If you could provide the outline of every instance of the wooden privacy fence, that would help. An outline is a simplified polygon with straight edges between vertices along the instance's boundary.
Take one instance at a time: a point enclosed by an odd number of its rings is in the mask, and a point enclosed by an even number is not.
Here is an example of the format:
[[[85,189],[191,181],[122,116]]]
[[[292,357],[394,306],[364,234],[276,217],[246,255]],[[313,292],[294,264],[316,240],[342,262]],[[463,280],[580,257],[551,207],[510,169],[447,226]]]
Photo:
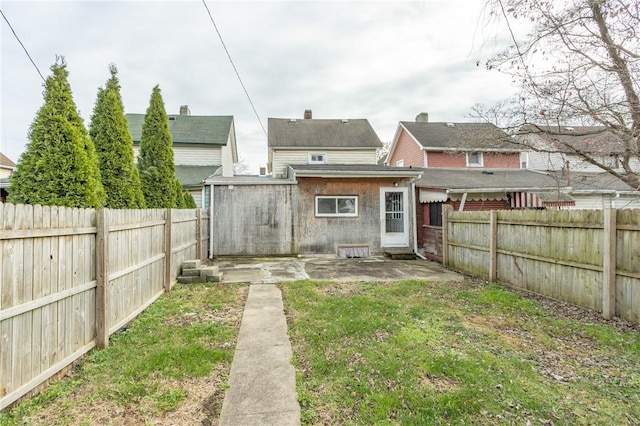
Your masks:
[[[205,258],[208,246],[208,214],[200,210],[149,209],[145,210],[75,209],[70,208],[4,204],[0,204],[0,409],[5,408],[68,366],[92,348],[108,346],[108,337],[130,321],[173,285],[179,273],[181,263],[188,258]]]
[[[447,208],[443,214],[443,263],[448,267],[495,281],[601,312],[606,319],[616,316],[638,323],[640,319],[640,210],[621,210],[539,211],[535,210],[521,211],[455,212]]]

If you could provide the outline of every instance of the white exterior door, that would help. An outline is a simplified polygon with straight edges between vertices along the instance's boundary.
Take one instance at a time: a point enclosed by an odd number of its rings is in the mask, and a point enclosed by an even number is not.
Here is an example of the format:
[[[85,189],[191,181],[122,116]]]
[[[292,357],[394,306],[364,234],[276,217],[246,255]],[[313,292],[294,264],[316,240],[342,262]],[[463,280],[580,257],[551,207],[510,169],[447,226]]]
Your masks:
[[[381,199],[381,243],[382,247],[409,247],[409,222],[408,218],[409,214],[408,205],[408,188],[381,188],[380,201]]]

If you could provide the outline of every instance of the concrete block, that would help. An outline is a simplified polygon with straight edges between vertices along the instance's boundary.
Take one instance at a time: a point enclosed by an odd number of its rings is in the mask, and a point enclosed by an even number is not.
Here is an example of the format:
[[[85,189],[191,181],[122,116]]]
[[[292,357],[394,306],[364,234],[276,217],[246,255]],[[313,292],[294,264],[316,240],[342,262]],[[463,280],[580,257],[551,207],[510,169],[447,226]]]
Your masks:
[[[202,262],[198,259],[190,259],[192,260],[187,260],[183,261],[182,266],[182,270],[189,269],[195,269],[200,268]]]
[[[193,276],[200,277],[201,273],[200,269],[184,269],[183,267],[182,272],[182,274],[180,275],[187,277],[192,277]]]
[[[215,275],[209,275],[205,277],[205,282],[220,282],[222,279],[223,274],[221,273],[219,273]]]
[[[218,266],[207,266],[209,267],[200,268],[200,276],[204,277],[216,275],[220,272]]]
[[[178,283],[185,284],[189,284],[202,283],[203,281],[201,277],[199,276],[179,276],[177,279]]]

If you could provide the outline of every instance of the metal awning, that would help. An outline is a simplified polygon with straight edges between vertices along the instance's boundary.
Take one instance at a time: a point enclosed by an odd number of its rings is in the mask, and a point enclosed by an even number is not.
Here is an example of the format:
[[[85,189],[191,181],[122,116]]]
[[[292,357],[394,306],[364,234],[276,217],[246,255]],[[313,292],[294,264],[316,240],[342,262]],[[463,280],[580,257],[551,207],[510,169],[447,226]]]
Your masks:
[[[433,191],[420,189],[419,194],[420,203],[444,202],[446,202],[448,198],[448,194],[445,192]]]

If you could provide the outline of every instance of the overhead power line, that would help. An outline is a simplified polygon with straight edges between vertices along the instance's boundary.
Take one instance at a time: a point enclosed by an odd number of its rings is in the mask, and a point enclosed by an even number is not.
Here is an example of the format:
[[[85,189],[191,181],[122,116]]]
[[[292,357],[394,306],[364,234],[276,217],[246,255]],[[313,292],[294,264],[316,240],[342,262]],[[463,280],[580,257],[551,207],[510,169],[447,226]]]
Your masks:
[[[223,47],[238,79],[251,106],[258,121],[266,138],[267,136],[267,132],[259,116],[252,100],[242,80],[236,67],[226,46],[219,30],[207,5],[205,0],[202,0],[204,6],[206,10]]]
[[[11,24],[7,18],[2,11],[0,9],[0,13],[6,22],[17,40],[22,47],[27,56],[31,62],[42,79],[44,81],[46,81],[42,74],[33,60],[30,55],[26,48],[16,33]]]

